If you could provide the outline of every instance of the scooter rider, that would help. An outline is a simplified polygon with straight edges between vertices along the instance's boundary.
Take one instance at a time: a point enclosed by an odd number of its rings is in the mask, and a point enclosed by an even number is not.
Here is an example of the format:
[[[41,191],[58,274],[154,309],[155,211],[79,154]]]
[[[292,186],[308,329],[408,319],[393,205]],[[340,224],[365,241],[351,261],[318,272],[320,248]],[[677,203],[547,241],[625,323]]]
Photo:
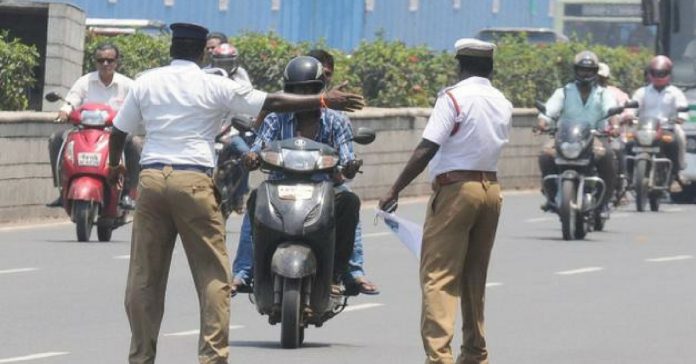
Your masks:
[[[216,47],[212,52],[211,56],[212,64],[211,62],[212,67],[215,67],[225,71],[226,76],[239,83],[251,84],[251,81],[247,71],[239,65],[238,58],[238,49],[228,43],[223,43]]]
[[[597,84],[597,75],[599,67],[599,60],[594,53],[586,50],[579,53],[575,56],[573,65],[574,69],[575,80],[556,90],[546,103],[546,115],[539,114],[538,129],[544,131],[548,129],[549,124],[556,120],[568,122],[598,122],[593,128],[600,130],[604,123],[596,121],[603,119],[611,108],[617,105],[612,94]],[[612,150],[605,139],[594,138],[595,142],[593,148],[594,158],[599,176],[604,180],[607,189],[602,203],[604,213],[607,208],[607,203],[613,194],[615,188],[616,174],[613,161],[614,156]],[[538,159],[542,177],[556,173],[555,157],[556,153],[553,139],[544,145],[543,150]],[[610,130],[616,131],[615,118],[609,118]],[[557,191],[546,191],[546,198],[555,196]],[[542,207],[545,211],[552,206],[548,201]]]
[[[244,156],[245,165],[251,170],[258,168],[260,164],[259,153],[264,145],[272,141],[290,138],[299,135],[331,146],[337,150],[339,155],[339,165],[343,166],[342,173],[346,178],[354,178],[362,163],[354,158],[351,141],[352,132],[344,121],[342,113],[324,107],[315,110],[292,113],[273,113],[268,115],[261,126],[250,152]],[[356,194],[346,189],[335,194],[335,212],[336,246],[335,250],[333,280],[336,284],[332,289],[332,293],[341,294],[339,283],[346,270],[353,247],[356,227],[359,219],[360,200]],[[321,93],[324,89],[324,82],[322,78],[322,64],[313,57],[301,56],[290,60],[284,72],[284,89],[286,93],[309,95]],[[254,218],[256,191],[252,191],[247,203],[249,217]],[[273,180],[286,179],[282,172],[273,172],[268,178]],[[322,173],[312,177],[318,180],[332,180],[333,176]]]
[[[648,75],[649,84],[635,91],[631,98],[639,103],[638,115],[645,117],[655,117],[674,121],[673,129],[675,137],[673,141],[664,145],[665,154],[673,163],[672,171],[675,178],[671,188],[672,193],[681,191],[679,172],[686,167],[685,158],[686,141],[684,132],[680,124],[688,119],[688,112],[678,112],[677,109],[688,107],[687,98],[681,90],[671,84],[672,61],[667,57],[660,55],[653,58],[649,64]]]
[[[121,106],[132,84],[133,80],[122,74],[116,72],[120,56],[120,50],[113,44],[106,43],[98,46],[95,51],[93,58],[97,71],[91,72],[79,78],[74,84],[65,97],[66,102],[61,108],[56,122],[64,123],[68,121],[69,113],[79,106],[88,103],[102,103],[110,106],[117,111]],[[137,186],[140,155],[143,143],[139,136],[129,136],[126,141],[125,150],[125,160],[129,171],[123,190],[130,193],[123,193],[122,205],[126,208],[134,208],[134,203],[131,196]],[[49,155],[53,176],[54,186],[61,188],[58,162],[59,154],[64,142],[66,130],[60,130],[49,136]],[[58,198],[46,206],[50,207],[60,207],[63,203],[61,193]]]

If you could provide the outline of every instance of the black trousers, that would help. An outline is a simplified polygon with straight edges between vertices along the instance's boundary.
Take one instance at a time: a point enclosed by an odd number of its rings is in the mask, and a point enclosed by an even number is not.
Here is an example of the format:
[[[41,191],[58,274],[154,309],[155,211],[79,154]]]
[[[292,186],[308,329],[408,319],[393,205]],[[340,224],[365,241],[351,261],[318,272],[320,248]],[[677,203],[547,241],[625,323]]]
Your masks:
[[[612,149],[605,140],[600,140],[605,151],[604,155],[600,156],[595,152],[595,163],[599,177],[605,182],[606,188],[602,202],[603,206],[609,202],[615,192],[617,175],[616,167],[614,161],[614,154]],[[547,153],[542,152],[542,154],[538,156],[538,161],[542,177],[552,174],[557,174],[559,171],[555,163],[555,156]],[[547,196],[555,196],[557,191],[553,190],[548,191]],[[555,185],[551,188],[555,189]]]
[[[354,247],[355,235],[356,228],[359,221],[359,215],[361,203],[359,197],[354,193],[350,191],[343,191],[335,194],[334,206],[335,212],[335,240],[334,263],[334,274],[333,278],[334,282],[339,282],[341,278],[348,268],[348,263]],[[250,217],[253,221],[255,210],[255,205],[257,190],[255,189],[251,192],[247,202],[247,209]]]
[[[140,168],[139,162],[143,146],[143,139],[138,136],[128,135],[124,146],[125,164],[127,170],[127,174],[124,186],[124,191],[130,191],[128,189],[137,187]],[[59,187],[59,180],[57,174],[57,162],[61,148],[64,142],[65,132],[71,129],[64,129],[53,133],[49,138],[49,155],[53,179],[55,187]]]

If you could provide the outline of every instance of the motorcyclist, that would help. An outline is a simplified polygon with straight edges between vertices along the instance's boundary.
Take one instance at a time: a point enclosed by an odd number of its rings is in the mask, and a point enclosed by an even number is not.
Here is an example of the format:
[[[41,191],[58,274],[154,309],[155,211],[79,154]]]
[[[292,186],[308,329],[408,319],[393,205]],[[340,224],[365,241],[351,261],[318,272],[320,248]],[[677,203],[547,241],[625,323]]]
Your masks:
[[[598,57],[592,52],[586,50],[577,54],[574,58],[573,65],[575,80],[556,90],[546,103],[546,114],[540,114],[537,127],[541,131],[547,131],[550,123],[559,122],[586,122],[595,123],[592,127],[598,130],[604,130],[603,118],[607,115],[610,108],[616,106],[616,101],[608,90],[597,83],[599,64]],[[613,161],[614,155],[606,140],[595,138],[593,148],[594,158],[599,176],[603,179],[606,185],[606,191],[602,203],[602,213],[606,215],[608,208],[608,202],[613,194],[615,188],[616,174]],[[554,141],[550,140],[544,147],[538,159],[542,177],[557,173],[555,161],[556,151],[554,147]],[[617,131],[615,118],[610,118],[608,130]],[[555,185],[545,193],[547,199],[556,195]],[[542,209],[549,210],[553,205],[547,200]]]
[[[617,171],[620,179],[625,180],[626,163],[625,162],[625,147],[626,135],[628,131],[628,127],[627,125],[633,116],[631,110],[627,108],[618,117],[621,122],[621,126],[619,136],[618,138],[614,138],[611,142],[612,149],[616,157],[617,163]],[[609,84],[611,77],[611,69],[606,63],[600,62],[598,70],[598,84],[608,90],[614,97],[617,105],[626,105],[624,104],[630,100],[628,94],[614,85]],[[622,188],[617,183],[617,190]],[[614,202],[618,204],[619,200],[618,199]]]
[[[251,170],[258,168],[260,164],[259,153],[263,145],[273,141],[291,138],[299,135],[331,146],[337,150],[339,155],[339,164],[343,167],[341,171],[344,177],[351,179],[355,176],[362,163],[355,159],[351,144],[352,132],[343,119],[345,116],[341,113],[330,109],[330,104],[325,108],[294,113],[268,114],[259,130],[251,151],[244,156],[245,165]],[[356,228],[359,219],[360,201],[357,195],[348,190],[341,190],[335,194],[336,246],[335,250],[333,280],[335,284],[332,288],[332,293],[341,293],[341,279],[346,270],[353,247]],[[284,89],[286,93],[303,94],[317,94],[324,90],[324,82],[322,76],[322,64],[314,57],[300,56],[291,60],[286,67],[284,74]],[[257,191],[252,191],[247,204],[249,215],[253,219]],[[312,176],[316,180],[333,180],[334,176],[323,173]],[[274,172],[268,178],[272,180],[284,179],[287,177],[281,172]]]
[[[637,115],[643,117],[654,117],[662,119],[665,124],[670,120],[674,121],[673,129],[675,137],[672,142],[666,143],[662,146],[665,154],[672,162],[674,167],[672,169],[674,180],[670,189],[672,193],[681,191],[681,180],[679,172],[686,167],[685,159],[686,139],[681,124],[688,119],[688,112],[678,112],[678,108],[685,108],[689,105],[686,97],[682,91],[671,84],[672,61],[667,57],[659,54],[651,60],[648,67],[648,76],[649,84],[635,91],[631,98],[639,103]]]
[[[120,51],[115,45],[106,43],[98,46],[95,51],[93,58],[97,71],[88,73],[77,80],[65,97],[66,103],[62,105],[56,122],[64,123],[68,121],[69,113],[80,106],[87,103],[98,103],[107,104],[117,111],[121,106],[128,92],[133,81],[129,78],[117,72],[120,56]],[[125,161],[128,172],[125,182],[121,205],[125,208],[135,208],[133,199],[138,182],[139,161],[143,143],[142,138],[138,136],[129,136],[126,141],[125,148]],[[54,185],[60,189],[61,185],[58,160],[68,129],[55,132],[49,138],[49,156],[52,170]],[[48,207],[61,207],[63,202],[61,193],[58,198],[52,202],[47,204]]]
[[[211,55],[211,68],[206,69],[206,71],[227,77],[241,84],[246,84],[251,85],[251,81],[246,71],[238,63],[238,53],[237,49],[228,43],[222,43],[212,50]],[[246,138],[232,128],[230,130],[233,135],[229,138],[225,139],[224,147],[218,160],[218,166],[231,158],[237,158],[249,151],[249,145],[254,139],[250,137]],[[244,213],[244,196],[248,191],[248,171],[240,164],[235,168],[239,168],[239,173],[235,173],[240,179],[238,186],[234,191],[232,198],[232,210],[239,214]]]

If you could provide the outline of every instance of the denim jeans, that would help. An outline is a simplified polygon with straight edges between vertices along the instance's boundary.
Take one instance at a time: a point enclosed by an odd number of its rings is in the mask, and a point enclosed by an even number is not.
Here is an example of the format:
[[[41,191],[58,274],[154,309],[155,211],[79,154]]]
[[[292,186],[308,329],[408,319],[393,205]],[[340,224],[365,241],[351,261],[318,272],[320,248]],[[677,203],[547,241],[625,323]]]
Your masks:
[[[239,279],[248,284],[253,274],[253,246],[251,220],[247,211],[243,217],[239,241],[235,258],[233,262],[233,266],[232,273],[233,277]],[[348,269],[343,279],[348,280],[354,279],[365,275],[363,267],[364,262],[361,224],[359,220],[356,228],[354,246],[348,265]]]
[[[249,145],[241,135],[236,135],[231,137],[225,149],[228,149],[222,154],[229,158],[229,157],[238,158],[250,151]],[[238,188],[235,189],[233,197],[233,202],[242,199],[249,190],[248,184],[249,176],[248,171],[240,164],[239,166],[238,164],[240,180]]]

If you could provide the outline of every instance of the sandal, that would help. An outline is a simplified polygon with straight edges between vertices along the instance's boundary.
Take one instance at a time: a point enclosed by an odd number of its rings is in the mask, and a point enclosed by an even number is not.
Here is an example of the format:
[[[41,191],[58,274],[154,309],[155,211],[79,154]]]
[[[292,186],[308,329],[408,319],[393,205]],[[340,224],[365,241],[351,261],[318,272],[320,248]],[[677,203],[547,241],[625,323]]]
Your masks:
[[[371,282],[365,277],[356,277],[352,283],[359,293],[369,295],[378,295],[380,292],[375,284]]]
[[[253,289],[250,284],[248,284],[243,280],[239,278],[234,278],[231,283],[230,286],[231,290],[230,297],[234,297],[235,296],[239,293],[253,293]]]

